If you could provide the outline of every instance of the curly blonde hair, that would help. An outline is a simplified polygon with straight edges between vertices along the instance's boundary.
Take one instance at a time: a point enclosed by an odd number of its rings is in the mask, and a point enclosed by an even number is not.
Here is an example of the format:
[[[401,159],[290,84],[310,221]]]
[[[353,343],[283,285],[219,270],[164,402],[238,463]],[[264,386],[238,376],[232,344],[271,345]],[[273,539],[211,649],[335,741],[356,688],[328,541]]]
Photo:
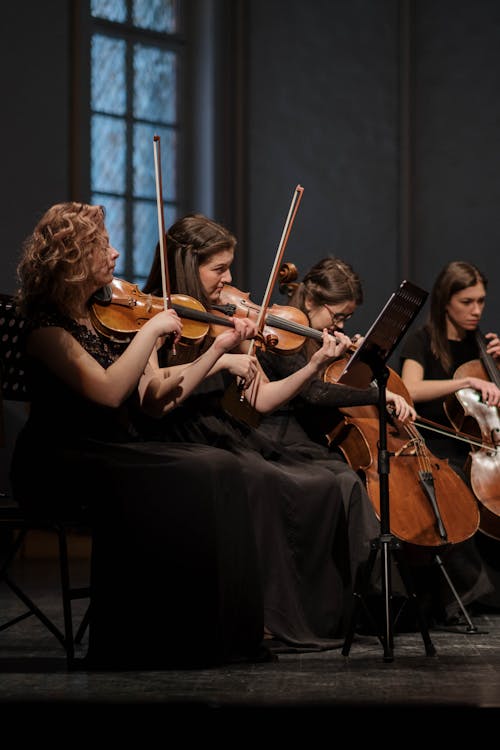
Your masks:
[[[65,202],[54,205],[46,211],[31,234],[24,242],[22,256],[17,268],[17,276],[19,283],[17,298],[23,312],[28,315],[41,307],[54,307],[68,315],[81,292],[81,283],[89,278],[91,257],[95,250],[101,249],[106,252],[109,242],[104,220],[105,214],[103,207],[74,202]]]

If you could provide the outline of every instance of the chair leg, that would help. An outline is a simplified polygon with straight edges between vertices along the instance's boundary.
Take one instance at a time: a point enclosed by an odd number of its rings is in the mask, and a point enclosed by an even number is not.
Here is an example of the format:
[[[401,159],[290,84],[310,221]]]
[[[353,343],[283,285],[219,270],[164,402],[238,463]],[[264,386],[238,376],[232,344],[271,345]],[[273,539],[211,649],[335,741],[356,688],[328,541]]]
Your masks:
[[[36,616],[50,632],[54,635],[65,650],[68,669],[74,668],[75,660],[75,645],[81,642],[89,624],[89,617],[90,603],[75,636],[73,626],[73,612],[72,601],[76,598],[89,598],[90,590],[88,586],[81,588],[71,588],[67,536],[67,525],[58,523],[51,524],[50,528],[57,533],[59,550],[59,565],[60,581],[64,626],[63,631],[56,626],[23,590],[9,575],[10,566],[17,554],[30,528],[25,526],[16,527],[17,534],[0,565],[0,582],[4,583],[26,607],[26,611],[19,615],[0,625],[0,632],[30,616]]]
[[[7,576],[7,572],[12,562],[15,558],[25,538],[27,533],[27,529],[23,528],[19,529],[15,540],[11,545],[8,553],[5,559],[2,564],[0,571],[0,580],[2,580]]]
[[[12,544],[0,570],[0,581],[3,581],[26,607],[26,612],[4,623],[0,627],[0,631],[4,630],[30,616],[36,616],[43,624],[58,640],[64,647],[65,643],[65,638],[62,632],[57,627],[40,609],[34,602],[15,582],[9,575],[9,569],[10,565],[15,558],[28,532],[28,528],[19,528],[16,539]]]
[[[62,598],[64,622],[64,644],[66,651],[68,666],[71,666],[74,658],[74,642],[72,616],[72,610],[70,590],[69,564],[67,546],[67,532],[65,526],[58,526],[60,571]]]
[[[89,624],[90,616],[90,605],[89,605],[80,624],[74,639],[75,644],[80,644],[86,631]]]

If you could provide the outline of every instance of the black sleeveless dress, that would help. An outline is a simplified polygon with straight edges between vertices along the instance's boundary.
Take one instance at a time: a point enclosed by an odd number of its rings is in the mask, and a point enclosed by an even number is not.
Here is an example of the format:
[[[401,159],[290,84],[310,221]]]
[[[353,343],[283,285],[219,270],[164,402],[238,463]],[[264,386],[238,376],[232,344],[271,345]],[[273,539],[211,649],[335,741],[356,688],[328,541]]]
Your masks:
[[[30,514],[71,516],[85,514],[93,526],[92,587],[88,666],[98,668],[161,668],[201,666],[262,658],[263,610],[259,566],[245,483],[241,481],[239,462],[228,452],[206,445],[148,442],[130,427],[129,404],[120,410],[103,407],[79,396],[38,361],[29,361],[30,414],[16,442],[10,475],[16,501]],[[64,326],[103,367],[108,367],[123,350],[123,345],[114,343],[59,315],[48,314],[31,323],[31,329],[42,326]]]

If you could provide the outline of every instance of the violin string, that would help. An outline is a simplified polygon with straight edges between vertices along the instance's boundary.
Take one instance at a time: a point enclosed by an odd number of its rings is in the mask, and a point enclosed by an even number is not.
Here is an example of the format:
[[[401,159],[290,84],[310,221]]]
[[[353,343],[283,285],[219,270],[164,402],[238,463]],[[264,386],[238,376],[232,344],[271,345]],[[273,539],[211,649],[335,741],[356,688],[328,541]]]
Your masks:
[[[286,318],[268,313],[266,316],[265,323],[298,335],[303,335],[314,339],[318,341],[322,341],[322,336],[321,332],[315,329],[296,322],[287,320]],[[258,314],[260,310],[258,306],[254,304],[250,304],[244,300],[240,300],[240,307],[247,308],[249,312],[254,312]]]
[[[295,322],[284,319],[279,316],[268,314],[266,317],[266,323],[270,324],[287,331],[301,335],[307,336],[315,339],[319,341],[322,340],[322,336],[321,332],[314,329]]]

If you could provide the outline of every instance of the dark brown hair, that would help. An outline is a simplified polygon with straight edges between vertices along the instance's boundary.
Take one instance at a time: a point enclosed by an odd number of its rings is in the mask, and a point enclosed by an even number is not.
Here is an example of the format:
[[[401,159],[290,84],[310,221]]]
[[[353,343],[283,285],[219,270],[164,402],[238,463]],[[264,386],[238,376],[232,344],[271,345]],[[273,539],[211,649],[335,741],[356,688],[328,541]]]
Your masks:
[[[432,353],[441,363],[446,372],[451,373],[452,359],[447,333],[447,317],[446,308],[452,296],[458,292],[481,283],[487,289],[487,279],[475,265],[462,261],[452,261],[441,270],[434,284],[431,292],[429,318],[426,326],[430,336]]]
[[[306,312],[305,301],[309,296],[315,305],[320,306],[324,304],[341,304],[351,300],[357,306],[363,303],[363,293],[360,279],[348,263],[335,257],[326,257],[315,264],[305,275],[290,298],[290,304]]]
[[[190,214],[180,219],[171,226],[166,235],[169,276],[172,292],[186,294],[199,300],[207,309],[211,306],[201,285],[199,273],[199,267],[208,261],[215,254],[223,250],[235,250],[237,243],[236,239],[231,232],[220,224],[201,214]],[[162,296],[161,262],[159,245],[157,245],[153,262],[149,276],[143,289],[144,292]]]

